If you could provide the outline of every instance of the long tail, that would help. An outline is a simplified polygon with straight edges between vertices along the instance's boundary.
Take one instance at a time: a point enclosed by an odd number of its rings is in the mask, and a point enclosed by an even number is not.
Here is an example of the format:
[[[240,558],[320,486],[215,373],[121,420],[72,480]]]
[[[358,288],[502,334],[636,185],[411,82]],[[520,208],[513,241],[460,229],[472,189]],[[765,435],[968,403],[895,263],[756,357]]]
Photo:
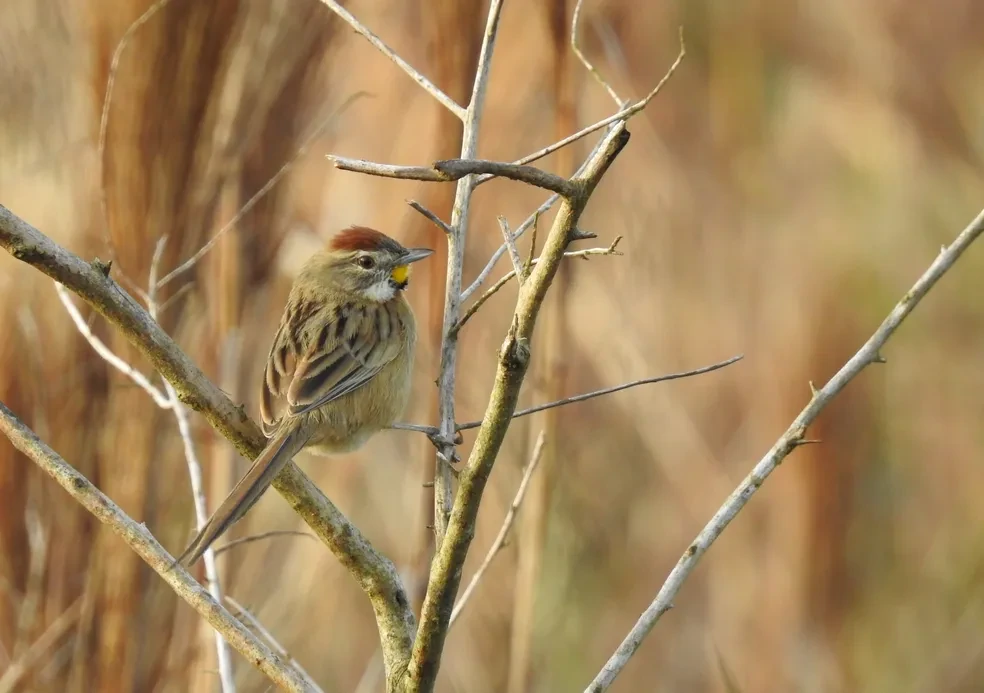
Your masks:
[[[208,547],[237,521],[243,517],[269,486],[280,471],[306,445],[308,436],[293,428],[276,434],[269,442],[242,479],[236,485],[192,542],[176,560],[175,565],[182,563],[189,567],[199,560]]]

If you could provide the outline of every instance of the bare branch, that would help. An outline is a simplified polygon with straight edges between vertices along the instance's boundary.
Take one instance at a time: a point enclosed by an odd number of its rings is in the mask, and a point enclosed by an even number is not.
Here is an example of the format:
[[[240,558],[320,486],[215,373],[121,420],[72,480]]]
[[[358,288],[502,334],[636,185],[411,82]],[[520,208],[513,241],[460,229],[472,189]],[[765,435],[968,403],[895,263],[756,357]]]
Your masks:
[[[10,440],[17,449],[33,461],[99,520],[108,526],[118,535],[193,608],[241,654],[274,682],[285,690],[308,693],[313,690],[298,674],[222,607],[183,569],[172,569],[173,559],[146,528],[129,517],[109,498],[103,494],[88,480],[45,444],[4,405],[0,402],[0,429]]]
[[[616,122],[626,121],[646,108],[651,101],[663,88],[676,71],[682,62],[686,54],[682,26],[680,32],[680,49],[676,58],[659,82],[647,95],[640,100],[623,108],[614,114],[596,122],[569,136],[513,162],[517,165],[525,165],[540,159],[580,139]],[[493,176],[482,176],[475,185],[482,185]]]
[[[454,328],[458,321],[461,304],[461,288],[471,199],[476,178],[469,175],[458,181],[452,209],[451,227],[453,231],[448,237],[448,269],[445,290],[445,305],[442,324],[442,336],[438,379],[438,412],[441,443],[436,454],[434,493],[434,520],[435,546],[440,547],[444,541],[451,512],[453,468],[450,463],[458,456],[454,448],[455,430],[455,392],[457,356],[457,335]],[[496,40],[503,0],[491,0],[490,4],[469,105],[464,120],[460,159],[473,159],[477,153],[479,132],[487,90],[491,60]],[[408,683],[432,686],[437,668],[428,671],[423,679],[407,676]]]
[[[236,226],[239,222],[294,166],[302,158],[306,155],[311,144],[321,136],[328,126],[352,104],[360,98],[372,95],[364,91],[359,91],[346,99],[339,107],[335,109],[307,136],[291,158],[237,211],[235,215],[214,234],[211,239],[190,258],[163,277],[154,287],[161,289],[178,276],[194,267],[215,245],[224,233]]]
[[[182,403],[205,416],[214,429],[229,440],[247,459],[254,459],[264,448],[266,439],[241,406],[234,405],[202,372],[146,312],[108,276],[108,267],[98,261],[87,263],[60,246],[0,205],[0,245],[16,258],[33,266],[78,295],[114,325],[129,342],[140,351],[173,387]],[[354,526],[294,463],[289,463],[273,482],[275,488],[353,575],[371,600],[380,633],[387,671],[401,671],[409,657],[416,622],[402,583],[392,562],[377,551]]]
[[[187,412],[182,404],[178,401],[177,395],[171,384],[165,381],[165,385],[183,445],[190,482],[196,519],[196,527],[200,530],[204,527],[210,517],[206,506],[201,466],[198,460]],[[213,631],[216,643],[216,658],[221,686],[223,693],[236,693],[235,678],[228,646],[219,631]],[[219,580],[214,549],[210,548],[203,554],[207,587],[210,595],[219,604],[222,600],[222,590]]]
[[[55,287],[59,298],[79,332],[96,352],[103,359],[113,367],[128,377],[151,397],[157,406],[163,409],[168,409],[172,406],[168,396],[152,384],[146,377],[117,355],[93,333],[72,300],[67,289],[61,283],[56,283]]]
[[[642,385],[652,384],[691,377],[721,369],[742,359],[744,355],[737,355],[726,360],[714,364],[691,370],[627,382],[622,384],[531,407],[514,412],[511,418],[517,418],[554,408],[584,401]],[[480,427],[483,421],[472,421],[458,426],[459,432]]]
[[[485,174],[492,177],[502,177],[522,182],[554,192],[565,197],[570,197],[576,192],[568,179],[532,166],[484,160],[462,158],[439,161],[434,163],[434,168],[446,176],[448,180],[458,180],[466,175],[479,174]]]
[[[430,182],[445,182],[453,180],[432,167],[422,166],[408,166],[385,164],[359,159],[345,157],[329,154],[327,157],[335,167],[341,170],[354,172],[381,177]]]
[[[452,113],[462,121],[466,120],[467,114],[466,110],[452,99],[391,49],[384,42],[337,2],[333,0],[319,0],[347,23],[379,51],[398,66],[420,86]]]
[[[663,584],[655,598],[599,673],[586,689],[584,693],[600,693],[608,688],[638,649],[660,617],[670,609],[674,599],[700,559],[776,468],[805,438],[806,431],[827,404],[870,364],[878,362],[880,351],[902,322],[957,260],[984,231],[984,210],[960,234],[950,246],[944,248],[930,266],[898,303],[868,340],[811,399],[785,432],[732,493],[685,551]]]
[[[229,541],[220,547],[214,549],[215,556],[234,548],[238,546],[274,537],[286,536],[301,537],[305,537],[311,539],[317,539],[316,536],[308,532],[292,530],[274,530]]]
[[[618,108],[622,108],[624,103],[607,80],[601,74],[589,60],[580,48],[578,40],[578,32],[581,12],[584,0],[577,0],[573,14],[570,42],[573,51],[580,61],[584,66],[607,92],[613,100]]]
[[[487,280],[498,261],[508,251],[508,247],[504,242],[492,255],[486,265],[473,282],[461,294],[460,300],[464,302]],[[516,229],[512,236],[514,241],[520,237],[538,220],[539,216],[547,212],[560,198],[559,193],[550,196],[547,200]]]
[[[464,325],[478,310],[483,304],[503,287],[517,273],[513,270],[508,272],[470,306],[463,314],[456,329],[460,330]],[[591,256],[623,255],[620,251],[615,250],[618,244],[623,238],[619,235],[608,248],[593,248],[576,251],[569,251],[564,253],[564,258],[582,258],[586,260]],[[538,262],[540,258],[534,258],[526,263],[531,267]]]
[[[451,234],[452,230],[450,226],[436,215],[436,214],[422,205],[422,204],[415,200],[407,200],[408,205],[410,206],[436,225],[447,234]]]
[[[251,612],[228,594],[225,599],[237,612],[241,620],[247,621],[249,626],[266,641],[268,645],[289,663],[306,682],[312,691],[316,693],[323,693],[323,691],[298,661],[289,655],[288,651],[281,645],[267,628]]]
[[[497,218],[504,240],[504,242],[507,247],[513,267],[512,275],[518,277],[520,281],[520,286],[525,278],[524,266],[517,247],[511,233],[507,220],[502,216],[498,216]]]
[[[334,155],[326,155],[337,169],[382,177],[429,182],[441,182],[458,181],[469,175],[480,174],[508,178],[556,192],[561,195],[566,196],[573,194],[569,180],[534,167],[508,163],[464,158],[437,161],[430,167],[386,164]]]
[[[518,510],[524,499],[530,480],[540,461],[545,441],[545,432],[541,431],[536,441],[530,461],[526,467],[515,496],[498,533],[483,561],[462,593],[451,614],[448,626],[449,630],[455,622],[468,602],[485,573],[498,553],[504,548],[508,534],[515,520]]]

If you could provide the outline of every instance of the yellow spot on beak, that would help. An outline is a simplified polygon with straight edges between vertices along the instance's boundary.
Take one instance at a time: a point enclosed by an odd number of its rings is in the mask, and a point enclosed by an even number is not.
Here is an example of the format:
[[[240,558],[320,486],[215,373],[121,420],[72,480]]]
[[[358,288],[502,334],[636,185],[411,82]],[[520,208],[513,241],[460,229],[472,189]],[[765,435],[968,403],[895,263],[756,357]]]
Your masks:
[[[391,274],[391,278],[398,284],[404,284],[408,280],[410,273],[410,269],[409,265],[401,265],[394,268]]]

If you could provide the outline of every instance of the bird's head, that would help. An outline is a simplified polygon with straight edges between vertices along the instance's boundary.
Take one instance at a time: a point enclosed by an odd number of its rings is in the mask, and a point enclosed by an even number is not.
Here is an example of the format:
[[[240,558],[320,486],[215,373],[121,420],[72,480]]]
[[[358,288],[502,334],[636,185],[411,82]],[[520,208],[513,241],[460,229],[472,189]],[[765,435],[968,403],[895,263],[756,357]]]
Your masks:
[[[371,301],[384,302],[391,300],[408,285],[410,276],[410,265],[432,254],[433,250],[425,248],[406,248],[397,241],[378,231],[365,227],[353,226],[342,231],[333,237],[324,251],[314,258],[309,266],[321,280],[327,279],[341,290]]]

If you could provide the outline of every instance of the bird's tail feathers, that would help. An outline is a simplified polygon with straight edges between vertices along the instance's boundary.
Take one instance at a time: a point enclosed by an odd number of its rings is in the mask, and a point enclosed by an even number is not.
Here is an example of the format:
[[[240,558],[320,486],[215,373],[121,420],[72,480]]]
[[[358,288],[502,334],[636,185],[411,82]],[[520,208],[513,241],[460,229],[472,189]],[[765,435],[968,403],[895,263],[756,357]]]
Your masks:
[[[244,476],[236,485],[192,542],[176,560],[174,565],[181,563],[190,568],[199,559],[214,541],[245,515],[265,491],[283,468],[304,446],[308,440],[308,436],[293,428],[278,433],[272,438]]]

